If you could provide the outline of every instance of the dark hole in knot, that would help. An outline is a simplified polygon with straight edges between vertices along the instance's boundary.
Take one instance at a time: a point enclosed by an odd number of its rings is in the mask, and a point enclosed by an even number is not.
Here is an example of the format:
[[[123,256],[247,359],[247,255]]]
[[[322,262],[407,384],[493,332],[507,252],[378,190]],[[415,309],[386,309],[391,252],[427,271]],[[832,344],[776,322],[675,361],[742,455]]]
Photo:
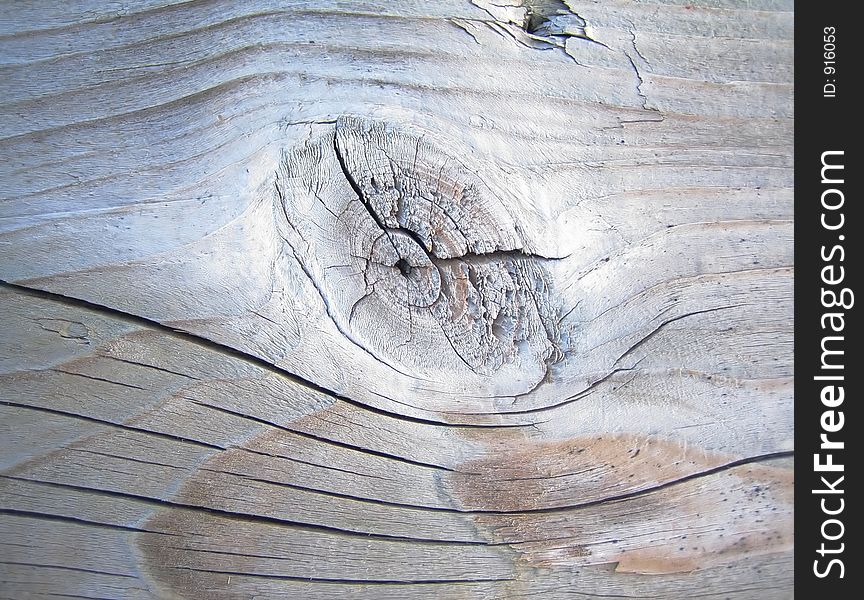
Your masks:
[[[403,276],[408,276],[412,272],[413,268],[404,258],[400,258],[394,266],[399,269]]]

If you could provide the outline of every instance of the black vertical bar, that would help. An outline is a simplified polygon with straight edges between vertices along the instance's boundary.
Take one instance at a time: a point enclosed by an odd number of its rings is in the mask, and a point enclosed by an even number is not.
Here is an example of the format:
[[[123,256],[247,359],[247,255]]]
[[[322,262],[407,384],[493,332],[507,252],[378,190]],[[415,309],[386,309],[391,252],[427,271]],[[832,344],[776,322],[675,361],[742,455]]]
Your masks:
[[[858,314],[858,271],[863,268],[857,248],[862,229],[860,215],[860,180],[864,175],[856,133],[861,130],[859,84],[863,73],[859,49],[864,35],[852,13],[856,3],[831,2],[797,3],[795,19],[795,433],[795,580],[797,597],[843,599],[864,594],[860,546],[864,543],[854,517],[863,509],[858,492],[862,483],[858,466],[864,435],[860,421],[862,344]]]

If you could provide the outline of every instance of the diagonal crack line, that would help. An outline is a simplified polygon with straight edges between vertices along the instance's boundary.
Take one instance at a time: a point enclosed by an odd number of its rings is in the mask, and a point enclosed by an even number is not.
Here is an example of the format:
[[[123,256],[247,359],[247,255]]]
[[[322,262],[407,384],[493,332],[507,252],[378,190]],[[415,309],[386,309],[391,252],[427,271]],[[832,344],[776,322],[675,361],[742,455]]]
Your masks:
[[[645,57],[639,49],[637,45],[637,38],[634,24],[630,21],[630,26],[628,30],[631,36],[631,44],[633,49],[638,56],[644,63],[650,67],[651,65],[650,61]]]
[[[148,533],[156,535],[167,535],[171,536],[175,535],[138,527],[95,521],[83,518],[39,512],[30,510],[7,508],[0,508],[0,514],[32,518],[48,521],[78,524],[105,529],[139,533]],[[35,480],[4,475],[0,475],[0,477],[11,480],[31,482]]]
[[[624,53],[630,64],[638,80],[636,88],[637,93],[642,101],[642,108],[645,110],[651,110],[655,111],[658,109],[651,109],[647,107],[648,99],[642,89],[644,81],[632,57],[628,52],[624,52]]]
[[[265,573],[251,573],[246,571],[210,569],[184,566],[177,566],[173,569],[224,575],[277,580],[282,581],[295,581],[307,583],[353,586],[402,586],[417,585],[421,586],[438,585],[454,586],[458,585],[480,583],[494,583],[515,581],[515,578],[461,578],[421,579],[364,579],[312,577],[293,575]],[[250,556],[244,554],[238,556]]]
[[[382,408],[373,406],[346,396],[250,353],[182,329],[175,328],[155,320],[87,300],[58,293],[0,280],[0,287],[33,297],[92,311],[163,333],[217,353],[248,363],[314,391],[341,401],[357,408],[383,416],[421,424],[460,429],[486,429],[529,427],[532,425],[512,425],[461,423],[454,423],[443,420],[406,415]]]
[[[54,569],[71,572],[103,575],[138,580],[138,576],[118,572],[102,570],[94,568],[92,569],[88,568],[74,567],[53,563],[44,562],[42,563],[10,560],[3,559],[1,564],[19,566],[40,568],[41,569]],[[29,517],[35,515],[28,511],[20,511],[14,514],[21,516]],[[35,513],[41,517],[42,513]],[[67,597],[65,594],[58,597]],[[75,598],[75,596],[67,596]],[[83,596],[79,598],[87,598]],[[141,588],[135,588],[136,590]]]
[[[284,431],[303,438],[327,445],[410,465],[448,472],[452,472],[456,470],[445,465],[417,460],[368,447],[322,436],[306,430],[292,428],[257,416],[202,402],[187,397],[185,398],[199,405],[219,412],[248,420]],[[240,448],[246,451],[253,451],[246,448]],[[235,445],[231,448],[239,448]]]
[[[173,441],[185,443],[199,447],[222,451],[226,447],[195,439],[127,424],[123,422],[111,421],[75,412],[7,400],[0,400],[0,406],[7,406],[78,419],[116,429],[146,434]]]
[[[45,370],[72,376],[84,378],[95,381],[97,381],[134,389],[143,390],[147,390],[147,388],[132,384],[126,383],[82,373],[78,373],[57,368],[50,368]]]
[[[386,234],[397,255],[401,255],[391,237],[391,231],[398,231],[403,233],[410,237],[427,255],[431,261],[430,249],[415,231],[404,227],[393,228],[388,226],[382,221],[380,216],[371,204],[356,180],[348,168],[343,154],[338,142],[338,135],[334,134],[333,139],[333,146],[336,157],[344,176],[361,203],[381,230]]]
[[[0,479],[4,479],[62,489],[79,491],[90,494],[135,501],[154,506],[177,509],[229,519],[287,527],[308,531],[314,531],[364,539],[384,540],[394,542],[449,546],[503,546],[506,542],[471,541],[467,540],[444,540],[395,534],[376,533],[344,528],[339,526],[305,522],[291,519],[248,512],[243,512],[159,497],[130,492],[99,488],[73,483],[52,481],[12,475],[0,474]],[[32,516],[47,519],[72,521],[104,527],[150,533],[174,537],[183,537],[186,532],[171,533],[133,528],[126,526],[85,521],[78,518],[32,512]],[[1,508],[0,515],[5,511]]]
[[[560,512],[580,509],[603,504],[627,500],[643,496],[682,484],[690,481],[724,472],[742,466],[785,458],[794,457],[794,451],[777,451],[731,461],[717,466],[692,473],[669,481],[653,485],[645,488],[608,497],[565,506],[542,508],[519,511],[501,512],[505,514],[540,513]]]
[[[339,165],[347,181],[361,202],[377,225],[382,231],[387,232],[390,228],[385,225],[381,220],[377,212],[370,205],[367,198],[354,177],[351,173],[347,166],[344,155],[339,147],[338,137],[334,131],[333,142],[333,148]]]
[[[154,370],[182,377],[196,381],[200,381],[200,378],[196,377],[177,371],[140,361],[124,359],[110,354],[100,353],[98,356],[105,359],[136,366]]]
[[[448,18],[447,21],[466,33],[471,36],[475,43],[479,45],[482,45],[480,41],[475,33],[471,31],[467,23],[471,22],[471,19]]]
[[[655,328],[632,345],[614,361],[613,366],[617,365],[623,358],[631,353],[650,339],[660,332],[663,328],[672,323],[692,316],[736,308],[743,306],[742,304],[737,304],[706,309],[690,312],[665,320],[655,327]]]
[[[562,400],[546,405],[533,408],[507,411],[503,411],[499,414],[509,415],[513,415],[538,413],[556,409],[574,402],[581,400],[595,391],[597,387],[604,383],[618,373],[633,371],[643,359],[640,359],[636,364],[631,367],[623,368],[616,368],[610,371],[600,378],[592,382],[586,387],[577,393]],[[514,401],[531,394],[534,390],[530,390],[514,397]],[[476,413],[481,415],[488,413]]]
[[[623,53],[629,62],[638,80],[636,87],[636,91],[641,100],[641,105],[642,109],[650,112],[657,113],[660,117],[658,122],[662,122],[664,119],[663,113],[658,107],[649,107],[648,104],[649,100],[642,88],[645,82],[630,52],[625,50]],[[634,33],[633,46],[634,50],[639,57],[641,59],[650,66],[650,64],[642,55],[635,45],[635,35]]]

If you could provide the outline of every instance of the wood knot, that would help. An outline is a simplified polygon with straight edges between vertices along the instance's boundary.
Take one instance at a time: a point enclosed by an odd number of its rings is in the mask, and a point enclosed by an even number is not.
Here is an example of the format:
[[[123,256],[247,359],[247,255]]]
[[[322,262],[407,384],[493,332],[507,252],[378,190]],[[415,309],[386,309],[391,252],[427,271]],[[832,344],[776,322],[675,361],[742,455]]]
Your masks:
[[[327,304],[329,314],[343,333],[386,362],[394,361],[425,373],[462,368],[485,377],[497,372],[506,365],[518,371],[523,383],[540,381],[556,351],[557,323],[551,297],[551,279],[545,264],[549,259],[531,253],[508,207],[507,194],[477,174],[494,167],[486,165],[468,165],[431,140],[431,136],[370,119],[342,117],[331,130],[284,154],[275,181],[277,213],[285,222],[283,237]]]
[[[368,267],[367,281],[378,283],[378,292],[393,306],[418,307],[430,307],[440,295],[441,287],[440,273],[427,254],[405,233],[397,230],[381,235],[373,245]]]

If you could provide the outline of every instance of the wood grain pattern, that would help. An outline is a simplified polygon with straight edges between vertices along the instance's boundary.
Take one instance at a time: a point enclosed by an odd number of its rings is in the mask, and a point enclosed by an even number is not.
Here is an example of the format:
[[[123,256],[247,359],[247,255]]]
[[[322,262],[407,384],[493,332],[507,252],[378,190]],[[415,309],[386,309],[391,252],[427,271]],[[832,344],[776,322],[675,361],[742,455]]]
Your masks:
[[[601,3],[549,0],[157,2],[0,3],[0,594],[4,598],[598,598],[791,598],[792,548],[792,3],[784,0],[617,0]]]

